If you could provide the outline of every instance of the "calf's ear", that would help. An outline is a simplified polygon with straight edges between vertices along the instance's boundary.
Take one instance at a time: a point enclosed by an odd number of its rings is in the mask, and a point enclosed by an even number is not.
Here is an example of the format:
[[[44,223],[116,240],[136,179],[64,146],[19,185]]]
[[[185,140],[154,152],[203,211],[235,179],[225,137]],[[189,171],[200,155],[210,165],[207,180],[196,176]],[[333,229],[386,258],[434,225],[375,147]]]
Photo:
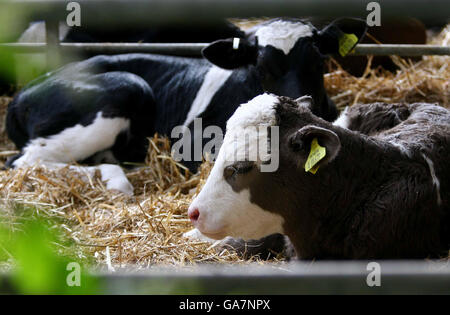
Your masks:
[[[339,54],[343,56],[347,55],[361,40],[364,36],[367,30],[367,25],[365,20],[354,18],[342,18],[335,20],[314,36],[315,43],[322,54]]]
[[[234,69],[251,64],[255,64],[257,59],[258,47],[256,43],[252,43],[245,39],[239,38],[229,38],[231,39],[220,40],[213,42],[202,50],[203,57],[217,66],[226,69]]]
[[[325,147],[326,151],[325,155],[318,164],[319,166],[324,165],[334,160],[338,154],[341,147],[341,143],[338,135],[334,132],[328,129],[310,125],[308,125],[298,130],[292,134],[289,138],[289,145],[292,151],[298,153],[302,155],[302,159],[306,160],[311,152],[311,145],[314,139],[317,139],[318,144],[322,147]]]

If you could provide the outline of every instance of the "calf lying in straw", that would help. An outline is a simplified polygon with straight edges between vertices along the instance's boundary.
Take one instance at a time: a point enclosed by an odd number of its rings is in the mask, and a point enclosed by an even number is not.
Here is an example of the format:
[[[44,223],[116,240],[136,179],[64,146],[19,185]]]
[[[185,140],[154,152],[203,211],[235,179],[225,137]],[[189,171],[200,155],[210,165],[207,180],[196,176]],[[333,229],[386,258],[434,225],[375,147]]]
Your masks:
[[[189,215],[195,227],[208,237],[219,239],[227,235],[246,239],[259,238],[272,233],[285,233],[292,242],[299,258],[306,259],[363,259],[435,257],[448,252],[450,241],[450,180],[450,163],[450,111],[435,105],[419,103],[409,105],[399,104],[372,104],[349,107],[333,125],[310,113],[311,99],[304,97],[296,100],[264,94],[241,106],[228,121],[224,143],[206,184],[189,208]],[[255,137],[246,144],[236,143],[237,136],[253,126],[279,126],[279,148],[270,152],[272,160],[278,153],[279,165],[275,172],[262,172],[263,158],[252,162],[246,158],[258,141]]]

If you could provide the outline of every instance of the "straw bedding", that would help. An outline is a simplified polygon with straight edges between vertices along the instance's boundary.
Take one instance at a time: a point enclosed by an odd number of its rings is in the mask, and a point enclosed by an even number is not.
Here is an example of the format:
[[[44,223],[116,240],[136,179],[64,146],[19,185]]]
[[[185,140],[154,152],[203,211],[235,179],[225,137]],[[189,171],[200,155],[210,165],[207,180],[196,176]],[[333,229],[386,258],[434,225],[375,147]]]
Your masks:
[[[165,139],[157,136],[149,139],[151,143],[145,165],[127,172],[127,176],[135,188],[135,197],[129,197],[116,192],[106,190],[98,174],[91,178],[74,172],[67,168],[59,171],[53,171],[37,166],[27,169],[0,171],[0,221],[13,223],[17,215],[14,205],[23,204],[33,207],[40,216],[55,219],[68,238],[74,241],[79,251],[78,256],[94,257],[96,265],[109,267],[130,266],[141,268],[162,264],[167,264],[180,266],[203,262],[236,263],[246,263],[235,254],[204,242],[184,239],[182,234],[192,228],[186,215],[189,203],[202,186],[211,168],[211,162],[204,162],[199,173],[190,174],[170,158],[169,142]],[[349,75],[336,62],[330,61],[330,72],[325,75],[325,85],[331,97],[340,108],[360,102],[384,101],[389,102],[413,102],[417,101],[436,102],[449,108],[450,78],[449,57],[429,56],[419,62],[413,63],[395,57],[400,70],[394,73],[368,67],[364,75],[359,78]],[[6,137],[3,123],[7,105],[11,98],[1,97],[0,105],[0,168],[8,157],[14,153],[15,147]],[[450,25],[430,41],[434,44],[450,45]]]

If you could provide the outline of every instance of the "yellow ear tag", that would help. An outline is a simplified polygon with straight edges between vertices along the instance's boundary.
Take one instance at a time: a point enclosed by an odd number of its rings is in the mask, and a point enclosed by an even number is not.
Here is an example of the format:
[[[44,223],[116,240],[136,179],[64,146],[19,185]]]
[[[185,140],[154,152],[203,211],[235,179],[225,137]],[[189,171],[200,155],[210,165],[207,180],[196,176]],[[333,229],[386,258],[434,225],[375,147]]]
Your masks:
[[[319,145],[318,142],[317,138],[314,138],[311,143],[311,149],[307,160],[305,164],[305,172],[310,172],[314,175],[320,167],[316,164],[326,156],[326,148]]]
[[[345,57],[353,48],[353,47],[357,44],[358,40],[357,36],[353,34],[348,34],[344,33],[339,39],[339,52],[342,57]]]

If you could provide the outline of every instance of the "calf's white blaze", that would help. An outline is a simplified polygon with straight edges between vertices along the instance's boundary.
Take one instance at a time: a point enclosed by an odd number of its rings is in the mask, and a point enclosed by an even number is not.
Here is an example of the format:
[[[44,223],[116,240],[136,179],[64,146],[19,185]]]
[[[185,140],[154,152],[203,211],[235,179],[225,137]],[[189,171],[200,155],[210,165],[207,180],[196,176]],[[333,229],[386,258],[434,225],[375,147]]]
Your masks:
[[[240,142],[243,138],[238,136],[245,133],[247,129],[257,130],[256,126],[273,126],[276,122],[274,105],[278,100],[275,95],[263,94],[240,106],[229,120],[227,124],[227,131],[215,164],[203,188],[191,205],[192,208],[198,208],[200,213],[199,219],[196,226],[202,234],[215,239],[220,239],[226,236],[241,237],[245,239],[256,239],[274,233],[283,233],[283,217],[265,210],[250,201],[251,196],[247,188],[236,193],[225,179],[223,173],[225,168],[245,156],[245,150],[254,150],[260,137],[258,133],[250,132],[247,144]]]
[[[287,55],[294,46],[298,39],[304,37],[309,37],[313,36],[313,29],[310,25],[306,24],[302,24],[297,22],[283,21],[279,20],[263,26],[258,29],[255,34],[258,39],[258,44],[262,46],[270,45],[274,47],[283,51]]]

